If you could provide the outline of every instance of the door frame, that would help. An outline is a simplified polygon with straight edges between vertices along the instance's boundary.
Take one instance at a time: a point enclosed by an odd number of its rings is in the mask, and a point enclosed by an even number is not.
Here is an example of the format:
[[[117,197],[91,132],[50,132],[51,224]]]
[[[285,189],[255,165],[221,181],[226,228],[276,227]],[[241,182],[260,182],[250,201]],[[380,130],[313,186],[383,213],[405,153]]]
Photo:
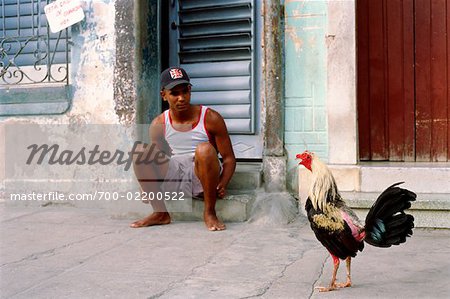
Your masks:
[[[356,1],[350,0],[348,1],[328,1],[328,32],[326,37],[326,42],[328,46],[327,63],[327,97],[328,145],[329,153],[328,162],[331,164],[349,164],[354,165],[359,162],[358,153],[358,137],[356,83]]]
[[[236,157],[241,160],[262,160],[264,148],[262,124],[261,125],[262,109],[262,92],[263,88],[262,79],[262,68],[261,63],[263,55],[261,47],[262,41],[262,14],[261,1],[255,0],[253,10],[253,20],[255,23],[253,29],[253,35],[252,68],[252,73],[251,92],[253,93],[252,100],[252,106],[251,117],[253,118],[252,133],[230,134],[230,136]],[[170,6],[178,6],[178,0],[173,0],[168,4],[159,6],[159,18],[161,54],[163,68],[169,67],[170,61],[179,61],[179,58],[174,56],[173,52],[166,54],[163,47],[168,47],[172,44],[178,44],[174,34],[169,34],[169,28],[164,28],[164,26],[169,26],[173,22],[178,23],[178,20],[174,19],[169,12],[161,11],[165,9],[171,10]],[[162,16],[170,16],[167,22],[162,22]]]

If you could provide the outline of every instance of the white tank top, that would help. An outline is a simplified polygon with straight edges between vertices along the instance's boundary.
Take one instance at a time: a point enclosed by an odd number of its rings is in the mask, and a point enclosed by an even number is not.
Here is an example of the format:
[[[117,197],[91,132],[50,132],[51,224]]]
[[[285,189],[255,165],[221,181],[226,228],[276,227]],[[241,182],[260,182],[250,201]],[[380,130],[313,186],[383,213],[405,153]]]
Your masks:
[[[175,155],[194,154],[198,144],[209,141],[209,137],[205,125],[205,116],[208,108],[200,105],[201,109],[200,116],[197,123],[194,128],[188,131],[184,132],[176,130],[172,125],[172,120],[170,116],[169,110],[164,111],[165,133],[165,138],[167,142],[172,150],[172,154]]]

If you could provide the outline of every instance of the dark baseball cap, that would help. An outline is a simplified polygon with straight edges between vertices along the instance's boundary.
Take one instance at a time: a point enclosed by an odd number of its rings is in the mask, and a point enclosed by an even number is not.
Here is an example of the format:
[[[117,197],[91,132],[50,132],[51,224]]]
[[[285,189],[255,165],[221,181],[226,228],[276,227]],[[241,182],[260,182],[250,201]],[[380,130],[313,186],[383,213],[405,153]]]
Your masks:
[[[164,89],[171,89],[180,84],[189,84],[190,86],[190,79],[188,75],[184,69],[180,67],[170,67],[165,70],[161,73],[160,80],[161,88]]]

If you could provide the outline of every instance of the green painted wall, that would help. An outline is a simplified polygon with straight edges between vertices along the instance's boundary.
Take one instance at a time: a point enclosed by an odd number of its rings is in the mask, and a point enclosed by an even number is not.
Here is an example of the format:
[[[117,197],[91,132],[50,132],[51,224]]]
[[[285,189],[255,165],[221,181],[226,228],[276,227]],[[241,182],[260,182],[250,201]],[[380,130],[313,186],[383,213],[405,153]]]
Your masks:
[[[325,162],[328,157],[326,99],[327,75],[327,63],[325,39],[327,24],[327,1],[286,1],[285,6],[285,136],[285,145],[288,155],[288,175],[295,172],[297,164],[295,160],[295,155],[302,152],[306,149],[316,152]]]

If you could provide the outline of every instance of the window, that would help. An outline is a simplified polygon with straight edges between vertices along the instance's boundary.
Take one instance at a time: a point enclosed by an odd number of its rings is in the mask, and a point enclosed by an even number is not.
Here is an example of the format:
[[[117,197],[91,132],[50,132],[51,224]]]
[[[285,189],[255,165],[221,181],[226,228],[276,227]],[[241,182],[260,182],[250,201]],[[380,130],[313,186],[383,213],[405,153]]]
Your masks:
[[[180,0],[173,4],[170,14],[170,54],[169,61],[170,65],[180,65],[187,70],[191,77],[193,85],[192,99],[193,103],[207,105],[221,113],[227,124],[229,133],[247,135],[254,134],[256,124],[254,82],[255,20],[254,15],[255,6],[253,0]]]
[[[60,114],[66,112],[70,105],[69,96],[70,30],[66,29],[56,33],[51,32],[43,9],[52,0],[0,0],[0,80],[0,115]]]

